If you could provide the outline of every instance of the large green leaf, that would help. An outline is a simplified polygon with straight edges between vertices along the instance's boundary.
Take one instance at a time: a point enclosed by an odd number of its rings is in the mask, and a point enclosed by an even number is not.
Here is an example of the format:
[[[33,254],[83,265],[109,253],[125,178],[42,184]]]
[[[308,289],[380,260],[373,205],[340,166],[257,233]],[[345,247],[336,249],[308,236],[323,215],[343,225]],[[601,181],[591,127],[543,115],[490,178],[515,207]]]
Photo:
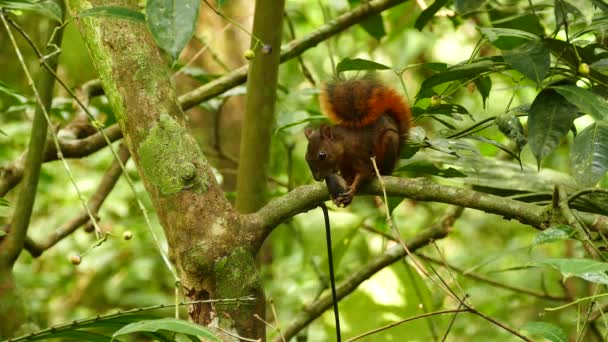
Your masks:
[[[520,13],[494,11],[490,11],[490,16],[493,28],[513,29],[520,32],[494,31],[494,34],[498,36],[491,41],[493,45],[502,50],[509,50],[529,41],[531,39],[536,39],[544,34],[544,29],[539,20],[538,16],[528,12]],[[534,36],[527,35],[521,31],[528,32]],[[536,38],[532,37],[537,36]]]
[[[456,11],[459,15],[465,15],[471,12],[475,11],[479,11],[483,9],[482,6],[486,1],[487,0],[455,0],[454,3]]]
[[[366,19],[359,24],[367,33],[376,39],[379,40],[386,35],[386,31],[384,27],[384,22],[382,17],[379,13]],[[352,8],[358,6],[361,2],[361,0],[348,0],[348,1]]]
[[[144,14],[138,11],[123,7],[113,6],[100,6],[83,10],[78,13],[75,17],[108,17],[129,20],[142,23],[145,22],[145,18]]]
[[[560,225],[558,226],[551,227],[539,233],[535,238],[532,244],[532,247],[544,244],[553,242],[566,240],[572,238],[575,232],[574,228],[566,225]]]
[[[608,122],[603,121],[599,121],[586,128],[575,137],[570,153],[570,162],[572,173],[577,181],[586,186],[593,186],[605,175],[608,168]]]
[[[162,319],[142,321],[129,324],[120,329],[113,334],[113,338],[123,335],[139,332],[155,332],[161,330],[165,330],[177,333],[180,333],[192,336],[201,337],[213,341],[221,342],[222,341],[208,329],[204,327],[187,321],[170,318],[164,318]]]
[[[162,49],[169,53],[173,60],[176,60],[182,50],[186,45],[192,36],[197,22],[199,6],[200,2],[196,0],[148,0],[146,6],[146,17],[148,25],[156,41]]]
[[[429,97],[433,95],[432,88],[436,86],[447,82],[458,81],[465,83],[479,78],[486,74],[503,69],[505,66],[501,57],[494,57],[492,58],[484,58],[468,63],[458,64],[446,70],[428,77],[421,85],[419,93],[417,95],[417,101],[421,98]]]
[[[423,11],[421,13],[416,20],[414,27],[421,31],[424,27],[431,19],[448,1],[446,0],[437,0]]]
[[[529,144],[540,169],[540,162],[554,150],[558,145],[560,141],[569,131],[577,114],[577,110],[575,106],[571,104],[562,96],[552,89],[545,89],[538,94],[530,107],[528,124],[529,128],[528,133],[528,138]]]
[[[566,98],[569,102],[578,107],[581,112],[591,115],[597,120],[608,120],[608,101],[599,95],[596,94],[587,89],[575,86],[576,85],[561,85],[559,86],[552,86],[551,88],[555,89],[559,94]]]
[[[564,331],[559,327],[549,323],[543,322],[534,321],[530,321],[525,323],[520,329],[521,330],[526,331],[533,335],[538,336],[553,342],[567,342],[568,338]]]
[[[352,71],[356,70],[358,71],[365,70],[369,71],[378,70],[386,70],[391,68],[387,66],[373,61],[357,58],[355,59],[345,58],[339,62],[336,67],[336,70],[338,73],[346,71]]]
[[[547,265],[555,268],[559,270],[565,278],[574,277],[581,278],[590,282],[608,285],[608,263],[598,261],[590,259],[557,258],[556,258],[548,258],[550,259],[545,259],[538,262],[539,265]]]
[[[38,13],[60,22],[62,21],[63,13],[61,8],[56,2],[49,0],[38,1],[28,0],[0,0],[0,8],[10,9],[13,10],[30,11]]]
[[[541,84],[550,66],[550,51],[544,47],[542,43],[538,41],[531,41],[512,50],[506,51],[503,54],[505,62],[509,64],[525,76],[534,81],[539,85]]]

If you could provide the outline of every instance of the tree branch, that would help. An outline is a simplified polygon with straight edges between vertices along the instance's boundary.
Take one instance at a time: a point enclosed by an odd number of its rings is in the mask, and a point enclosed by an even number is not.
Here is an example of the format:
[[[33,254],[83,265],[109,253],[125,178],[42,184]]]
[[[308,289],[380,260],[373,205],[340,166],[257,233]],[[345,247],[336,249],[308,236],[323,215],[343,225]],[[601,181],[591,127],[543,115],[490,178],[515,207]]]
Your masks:
[[[407,256],[406,252],[402,246],[397,244],[387,250],[362,267],[356,272],[340,283],[336,290],[338,299],[342,299],[352,292],[363,282],[385,267]],[[283,331],[283,335],[287,341],[294,336],[303,328],[319,316],[332,305],[332,298],[329,293],[325,293],[307,307],[291,321]],[[406,242],[407,247],[412,252],[426,245],[431,242],[445,237],[449,228],[453,222],[453,218],[449,215],[441,221],[417,235],[410,240]],[[281,342],[281,337],[276,337],[274,341]]]
[[[299,55],[335,34],[339,33],[367,18],[405,1],[406,0],[374,0],[346,13],[326,24],[317,30],[299,39],[293,40],[281,51],[280,62],[285,62]],[[245,65],[217,79],[180,96],[178,100],[184,111],[194,107],[199,104],[245,82],[249,66]],[[93,153],[106,146],[102,134],[97,133],[84,139],[72,140],[62,139],[60,144],[66,158],[80,158]],[[0,197],[5,195],[20,182],[23,176],[23,155],[7,166],[0,167]],[[111,141],[115,141],[123,137],[118,124],[106,127],[105,131]],[[56,160],[54,148],[48,143],[45,161]]]
[[[236,208],[239,212],[250,213],[259,209],[267,200],[267,185],[266,181],[270,156],[271,139],[275,115],[276,91],[280,58],[278,48],[281,44],[283,13],[285,4],[285,0],[256,0],[255,5],[255,12],[253,26],[253,34],[271,47],[270,53],[262,53],[251,61],[248,70],[248,75],[246,105],[241,134],[240,155],[238,167]],[[253,39],[251,49],[258,45]],[[264,332],[264,326],[260,324],[261,332]]]
[[[82,139],[60,139],[60,147],[63,154],[64,158],[80,158],[91,154],[107,146],[102,134],[99,132]],[[23,177],[25,166],[25,157],[28,152],[24,152],[20,157],[8,165],[0,167],[0,197],[3,196],[20,182]],[[122,133],[117,125],[113,125],[103,130],[112,143],[122,137]],[[57,160],[57,152],[54,144],[47,144],[45,150],[43,157],[44,162]]]
[[[3,251],[0,255],[0,262],[4,265],[12,265],[22,250],[28,229],[36,195],[41,166],[43,162],[46,139],[48,132],[47,112],[51,106],[55,80],[50,72],[44,71],[40,72],[37,82],[34,84],[24,60],[17,46],[13,35],[3,13],[0,13],[0,17],[15,48],[16,53],[34,93],[38,105],[35,111],[28,148],[28,152],[24,159],[24,175],[25,181],[22,187],[17,200],[9,229],[9,233],[4,239],[0,240],[0,245]],[[58,30],[51,42],[53,46],[60,46],[63,38],[63,30],[56,21],[50,26],[49,33]],[[49,67],[56,71],[59,55],[57,54],[49,58]],[[63,1],[58,1],[57,5],[65,12],[65,7]]]
[[[567,301],[568,298],[561,296],[556,296],[541,292],[532,290],[525,288],[509,285],[504,283],[484,276],[480,274],[468,272],[464,270],[454,266],[446,263],[440,260],[432,258],[426,255],[420,254],[416,254],[420,257],[428,261],[445,267],[460,274],[465,277],[468,277],[472,279],[486,283],[493,286],[524,294],[546,300],[561,301]]]
[[[405,197],[414,200],[445,203],[479,210],[489,213],[503,216],[508,219],[514,219],[539,229],[546,229],[549,223],[546,208],[498,196],[452,186],[436,184],[426,178],[416,178],[412,179],[393,177],[383,177],[388,195]],[[285,195],[274,199],[256,213],[246,217],[255,222],[255,229],[259,229],[257,238],[263,240],[278,224],[297,214],[310,210],[329,198],[325,185],[321,182],[311,185],[305,185],[297,188]],[[578,211],[577,214],[586,225],[595,231],[608,232],[608,217]],[[378,195],[383,193],[378,180],[373,180],[362,189],[361,193]]]
[[[28,237],[25,242],[25,247],[33,257],[38,257],[45,251],[69,235],[81,226],[91,221],[86,210],[82,210],[79,214],[60,227],[42,242],[36,242]],[[96,191],[89,200],[88,205],[92,213],[96,216],[101,206],[116,184],[122,174],[122,170],[119,162],[115,159],[104,175]],[[117,153],[123,165],[127,162],[130,156],[128,149],[124,144],[121,144]]]
[[[283,48],[280,55],[280,62],[282,63],[291,59],[299,55],[328,38],[343,31],[352,26],[370,17],[398,4],[405,2],[405,0],[373,0],[364,3],[360,6],[340,16],[311,33],[300,38],[292,41]],[[198,104],[216,96],[232,88],[244,83],[247,79],[248,67],[249,66],[245,65],[221,77],[180,96],[179,100],[182,104],[185,110],[193,107]]]

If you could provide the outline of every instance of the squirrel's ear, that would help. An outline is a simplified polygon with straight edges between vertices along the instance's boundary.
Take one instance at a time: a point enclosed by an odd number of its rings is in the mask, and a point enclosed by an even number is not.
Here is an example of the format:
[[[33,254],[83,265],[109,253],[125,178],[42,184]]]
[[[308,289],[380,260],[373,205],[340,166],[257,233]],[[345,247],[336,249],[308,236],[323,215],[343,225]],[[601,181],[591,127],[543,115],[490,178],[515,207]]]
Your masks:
[[[320,130],[320,134],[322,138],[331,139],[333,139],[332,131],[330,126],[325,125],[321,125],[319,129]]]
[[[310,140],[311,137],[314,131],[311,127],[306,127],[304,131],[304,133],[307,139]]]

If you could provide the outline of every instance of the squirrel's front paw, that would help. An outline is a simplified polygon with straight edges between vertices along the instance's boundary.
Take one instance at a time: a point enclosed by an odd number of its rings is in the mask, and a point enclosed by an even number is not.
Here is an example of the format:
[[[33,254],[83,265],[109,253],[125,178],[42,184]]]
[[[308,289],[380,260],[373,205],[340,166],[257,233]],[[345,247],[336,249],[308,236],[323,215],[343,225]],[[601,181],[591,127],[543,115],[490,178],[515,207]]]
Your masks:
[[[351,190],[350,188],[349,190],[338,195],[337,197],[333,198],[333,202],[339,207],[345,207],[349,205],[352,201],[354,194]]]

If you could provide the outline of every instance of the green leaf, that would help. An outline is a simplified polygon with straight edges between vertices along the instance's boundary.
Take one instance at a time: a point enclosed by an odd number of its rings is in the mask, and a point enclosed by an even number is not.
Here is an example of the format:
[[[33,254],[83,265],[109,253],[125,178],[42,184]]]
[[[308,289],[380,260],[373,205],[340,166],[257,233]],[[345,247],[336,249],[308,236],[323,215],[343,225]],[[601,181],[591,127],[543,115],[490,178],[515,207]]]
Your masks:
[[[559,225],[557,226],[551,227],[541,232],[537,235],[533,241],[532,246],[537,246],[543,244],[570,239],[574,235],[575,231],[573,227],[565,225]]]
[[[10,202],[3,197],[0,197],[0,206],[9,206]]]
[[[397,174],[401,174],[405,172],[409,173],[413,173],[416,177],[423,175],[433,175],[442,177],[447,178],[466,177],[466,175],[458,170],[452,167],[447,167],[447,168],[439,166],[431,161],[421,160],[419,161],[413,162],[397,169],[394,173]]]
[[[474,11],[482,10],[482,5],[487,1],[485,0],[455,0],[454,2],[455,8],[457,13],[462,16]]]
[[[165,330],[177,333],[180,333],[192,336],[201,337],[214,341],[220,342],[222,341],[208,329],[204,327],[187,321],[174,319],[175,318],[166,318],[162,319],[141,321],[129,324],[120,329],[113,334],[113,339],[119,336],[139,332],[155,332],[159,330]]]
[[[608,59],[601,59],[595,62],[590,65],[591,69],[593,69],[605,75],[608,75]]]
[[[491,58],[493,59],[484,58],[484,59],[473,61],[472,63],[460,64],[452,67],[442,72],[433,75],[427,78],[421,85],[419,93],[417,95],[417,100],[423,98],[430,97],[433,93],[432,88],[438,85],[453,81],[458,81],[465,83],[478,78],[484,74],[496,71],[500,68],[504,67],[505,63],[502,63],[502,58]]]
[[[512,50],[506,51],[503,54],[505,62],[509,64],[521,73],[526,77],[534,81],[540,86],[550,66],[550,51],[544,47],[542,43],[538,41],[531,41],[520,46]]]
[[[414,27],[420,31],[421,31],[432,18],[449,0],[437,0],[423,11],[421,13],[416,20]]]
[[[571,104],[562,96],[552,89],[545,89],[538,94],[530,107],[528,123],[528,140],[533,154],[537,160],[539,169],[541,161],[553,151],[558,145],[560,141],[569,131],[577,114],[576,107]]]
[[[148,25],[156,41],[162,49],[166,51],[175,60],[191,38],[193,34],[197,20],[200,1],[194,0],[148,0],[146,6],[146,16]]]
[[[368,34],[377,40],[379,40],[386,35],[386,31],[384,27],[383,17],[379,14],[376,14],[366,19],[359,24]]]
[[[513,29],[517,30],[519,32],[494,31],[494,34],[499,35],[492,42],[493,45],[502,50],[509,50],[514,48],[529,41],[533,37],[524,34],[521,31],[527,32],[537,37],[536,38],[543,36],[545,31],[538,18],[536,15],[529,13],[516,14],[500,12],[501,11],[490,11],[490,15],[492,22],[492,26],[496,28]]]
[[[377,14],[370,17],[359,23],[360,26],[371,36],[378,40],[379,40],[386,35],[386,31],[384,27],[383,17],[379,14]],[[349,3],[352,9],[357,6],[361,3],[361,0],[348,0]]]
[[[540,37],[534,34],[527,31],[517,29],[507,28],[495,28],[483,27],[478,29],[483,35],[487,37],[490,42],[493,43],[499,40],[499,38],[506,37],[514,37],[521,38],[534,41],[539,40]]]
[[[27,97],[18,92],[17,90],[5,83],[1,81],[0,82],[0,93],[3,93],[15,99],[20,103],[23,104],[23,103],[27,103],[28,101]]]
[[[580,183],[586,186],[593,186],[605,175],[608,168],[608,122],[603,121],[599,121],[586,128],[575,137],[570,153],[570,165],[574,178]]]
[[[590,259],[556,258],[548,258],[550,259],[545,259],[538,262],[539,265],[547,265],[555,268],[559,270],[565,278],[576,277],[583,279],[590,282],[608,285],[608,263],[598,261]]]
[[[5,236],[8,234],[4,231],[0,230],[0,237]]]
[[[599,95],[594,93],[590,90],[572,85],[561,85],[559,86],[552,86],[551,88],[555,89],[558,93],[564,97],[572,104],[578,107],[580,111],[593,117],[597,120],[608,120],[608,101]]]
[[[533,335],[536,335],[553,342],[567,342],[568,340],[567,336],[563,330],[559,327],[549,323],[543,322],[534,321],[530,321],[525,323],[520,329],[521,330],[526,331]]]
[[[13,10],[20,10],[28,12],[30,11],[38,13],[62,23],[63,13],[61,8],[56,2],[49,0],[38,1],[24,0],[0,0],[0,8],[3,8]]]
[[[576,7],[563,0],[556,0],[554,7],[554,13],[556,24],[556,30],[558,29],[567,22],[567,14],[570,13],[572,14],[574,18],[581,17],[583,16],[583,13]]]
[[[601,9],[604,13],[608,13],[608,4],[602,0],[592,0],[592,4],[596,7]]]
[[[337,64],[336,69],[338,73],[346,71],[359,70],[386,70],[391,68],[387,66],[373,61],[357,58],[355,59],[345,58]]]
[[[489,97],[492,85],[491,77],[487,76],[483,76],[474,80],[475,85],[482,98],[484,109],[486,106],[486,101]]]
[[[145,15],[138,11],[123,7],[113,6],[100,6],[82,10],[75,16],[79,18],[86,17],[106,17],[122,19],[143,23],[145,22]]]

